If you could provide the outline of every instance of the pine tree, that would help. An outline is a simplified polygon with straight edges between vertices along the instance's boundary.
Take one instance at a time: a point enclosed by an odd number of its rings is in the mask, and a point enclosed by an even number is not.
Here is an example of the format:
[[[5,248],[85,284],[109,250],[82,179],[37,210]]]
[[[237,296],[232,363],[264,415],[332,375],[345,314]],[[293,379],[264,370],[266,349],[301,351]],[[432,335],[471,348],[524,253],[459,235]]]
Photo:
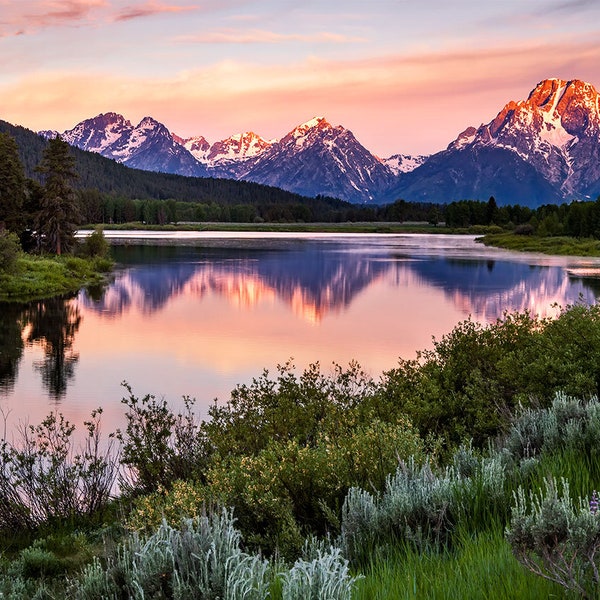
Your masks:
[[[59,255],[71,249],[74,243],[74,235],[79,216],[79,206],[72,182],[78,177],[75,168],[75,160],[70,151],[69,145],[57,136],[48,143],[37,171],[43,175],[44,183],[36,227],[42,241],[42,247]]]
[[[18,147],[14,138],[7,134],[0,132],[0,229],[5,228],[16,233],[21,233],[24,223],[22,210],[25,199],[26,182],[24,169],[19,157]]]

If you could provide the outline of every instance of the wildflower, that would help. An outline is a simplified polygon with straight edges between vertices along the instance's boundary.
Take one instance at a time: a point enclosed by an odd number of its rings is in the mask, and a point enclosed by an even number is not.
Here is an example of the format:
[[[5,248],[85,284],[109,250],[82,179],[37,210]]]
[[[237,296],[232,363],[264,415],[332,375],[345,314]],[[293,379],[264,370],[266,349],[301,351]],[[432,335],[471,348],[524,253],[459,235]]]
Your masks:
[[[597,492],[594,490],[591,498],[589,504],[590,508],[590,512],[594,515],[596,515],[597,514],[600,502]]]

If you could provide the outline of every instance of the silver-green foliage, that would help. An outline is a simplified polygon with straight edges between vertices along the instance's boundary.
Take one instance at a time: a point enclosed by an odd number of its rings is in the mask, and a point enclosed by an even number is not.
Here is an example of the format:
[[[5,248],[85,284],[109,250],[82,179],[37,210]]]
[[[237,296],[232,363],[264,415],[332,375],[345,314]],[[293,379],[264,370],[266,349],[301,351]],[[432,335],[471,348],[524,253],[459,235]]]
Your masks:
[[[269,566],[267,561],[259,557],[246,554],[240,548],[241,536],[230,513],[224,510],[221,514],[212,514],[183,521],[181,529],[176,529],[164,522],[153,535],[146,538],[134,534],[128,542],[120,547],[115,556],[109,558],[105,569],[98,560],[88,566],[79,580],[73,583],[71,593],[73,597],[84,600],[119,598],[123,595],[134,600],[141,600],[157,597],[168,597],[177,600],[209,600],[221,598],[228,600],[262,600],[268,596],[269,582]]]
[[[576,503],[570,498],[568,482],[562,479],[562,491],[560,495],[556,481],[551,479],[547,482],[545,491],[531,492],[528,496],[520,486],[515,494],[511,520],[506,532],[507,538],[517,559],[532,572],[578,593],[585,598],[597,598],[600,591],[600,557],[597,553],[600,549],[600,515],[590,509],[590,505],[581,499]]]
[[[343,505],[340,545],[346,556],[359,561],[367,559],[374,548],[380,546],[391,546],[399,542],[408,541],[420,548],[429,545],[439,546],[448,543],[458,522],[470,514],[476,502],[488,505],[501,501],[505,478],[505,468],[499,456],[484,458],[475,456],[470,447],[463,447],[455,456],[454,465],[437,472],[429,464],[419,465],[413,460],[400,464],[395,474],[388,477],[383,492],[379,494],[372,494],[360,488],[351,488]]]
[[[504,443],[505,452],[508,452],[514,460],[527,459],[568,449],[578,450],[596,447],[600,437],[600,403],[595,396],[586,402],[561,393],[557,393],[550,407],[543,409],[524,409],[512,425]]]
[[[298,559],[290,570],[280,574],[282,582],[282,600],[350,600],[357,577],[351,577],[348,566],[348,561],[343,557],[340,549],[332,546],[327,549],[321,546],[312,550],[310,557]]]

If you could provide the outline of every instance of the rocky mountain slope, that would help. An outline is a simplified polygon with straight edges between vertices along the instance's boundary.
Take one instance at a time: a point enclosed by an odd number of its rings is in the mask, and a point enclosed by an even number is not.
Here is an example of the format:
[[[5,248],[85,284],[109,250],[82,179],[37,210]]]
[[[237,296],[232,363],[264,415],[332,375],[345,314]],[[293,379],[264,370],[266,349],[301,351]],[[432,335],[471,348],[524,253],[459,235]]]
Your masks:
[[[95,152],[135,168],[187,175],[216,177],[250,181],[278,187],[308,196],[318,195],[336,197],[355,202],[372,201],[394,182],[396,172],[407,171],[423,161],[424,157],[399,156],[391,158],[389,164],[370,153],[349,130],[341,126],[333,126],[323,118],[315,118],[296,127],[279,140],[267,140],[253,132],[244,132],[211,144],[202,136],[183,138],[169,132],[165,126],[150,117],[146,117],[136,126],[117,113],[107,113],[84,121],[59,136],[80,149]],[[57,135],[54,131],[39,132],[46,137]]]
[[[467,128],[441,152],[430,157],[396,154],[386,159],[378,158],[363,146],[347,128],[330,125],[324,118],[315,118],[296,127],[280,139],[268,140],[252,132],[240,133],[210,144],[202,135],[184,139],[172,133],[162,124],[148,116],[135,126],[121,115],[109,113],[86,120],[60,135],[71,144],[140,169],[187,175],[252,181],[277,187],[307,196],[331,196],[354,202],[391,202],[400,198],[410,201],[445,202],[462,199],[486,200],[493,195],[499,204],[521,204],[529,206],[580,199],[596,198],[600,193],[600,96],[591,84],[576,80],[547,79],[539,83],[524,101],[509,101],[490,123]],[[40,132],[48,138],[57,132]]]
[[[515,203],[534,206],[545,203],[594,198],[600,195],[600,96],[591,84],[576,80],[547,79],[540,82],[524,101],[509,101],[492,121],[477,128],[469,127],[450,143],[446,150],[432,156],[421,166],[407,174],[400,175],[397,184],[387,193],[387,199],[403,197],[415,200],[440,202],[468,198],[485,200],[493,194],[500,203]]]

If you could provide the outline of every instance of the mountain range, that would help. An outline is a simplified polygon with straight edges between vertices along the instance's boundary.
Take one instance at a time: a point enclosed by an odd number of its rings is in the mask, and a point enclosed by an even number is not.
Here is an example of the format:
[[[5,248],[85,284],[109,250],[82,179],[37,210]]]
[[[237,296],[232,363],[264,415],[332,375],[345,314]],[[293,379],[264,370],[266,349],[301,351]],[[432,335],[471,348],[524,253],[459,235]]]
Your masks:
[[[134,168],[199,177],[209,177],[242,180],[273,186],[309,197],[322,196],[335,197],[358,203],[383,203],[398,200],[442,203],[463,199],[486,200],[493,195],[499,204],[519,204],[533,207],[577,199],[594,199],[600,195],[600,96],[591,84],[578,80],[547,79],[539,83],[525,100],[508,102],[488,124],[468,127],[442,151],[429,156],[394,155],[383,160],[367,150],[347,128],[332,125],[323,117],[314,118],[294,128],[280,139],[268,140],[249,130],[210,144],[202,135],[184,139],[170,132],[165,125],[148,116],[135,126],[120,114],[109,113],[85,120],[66,132],[39,131],[44,138],[59,135],[73,146],[100,154]]]

